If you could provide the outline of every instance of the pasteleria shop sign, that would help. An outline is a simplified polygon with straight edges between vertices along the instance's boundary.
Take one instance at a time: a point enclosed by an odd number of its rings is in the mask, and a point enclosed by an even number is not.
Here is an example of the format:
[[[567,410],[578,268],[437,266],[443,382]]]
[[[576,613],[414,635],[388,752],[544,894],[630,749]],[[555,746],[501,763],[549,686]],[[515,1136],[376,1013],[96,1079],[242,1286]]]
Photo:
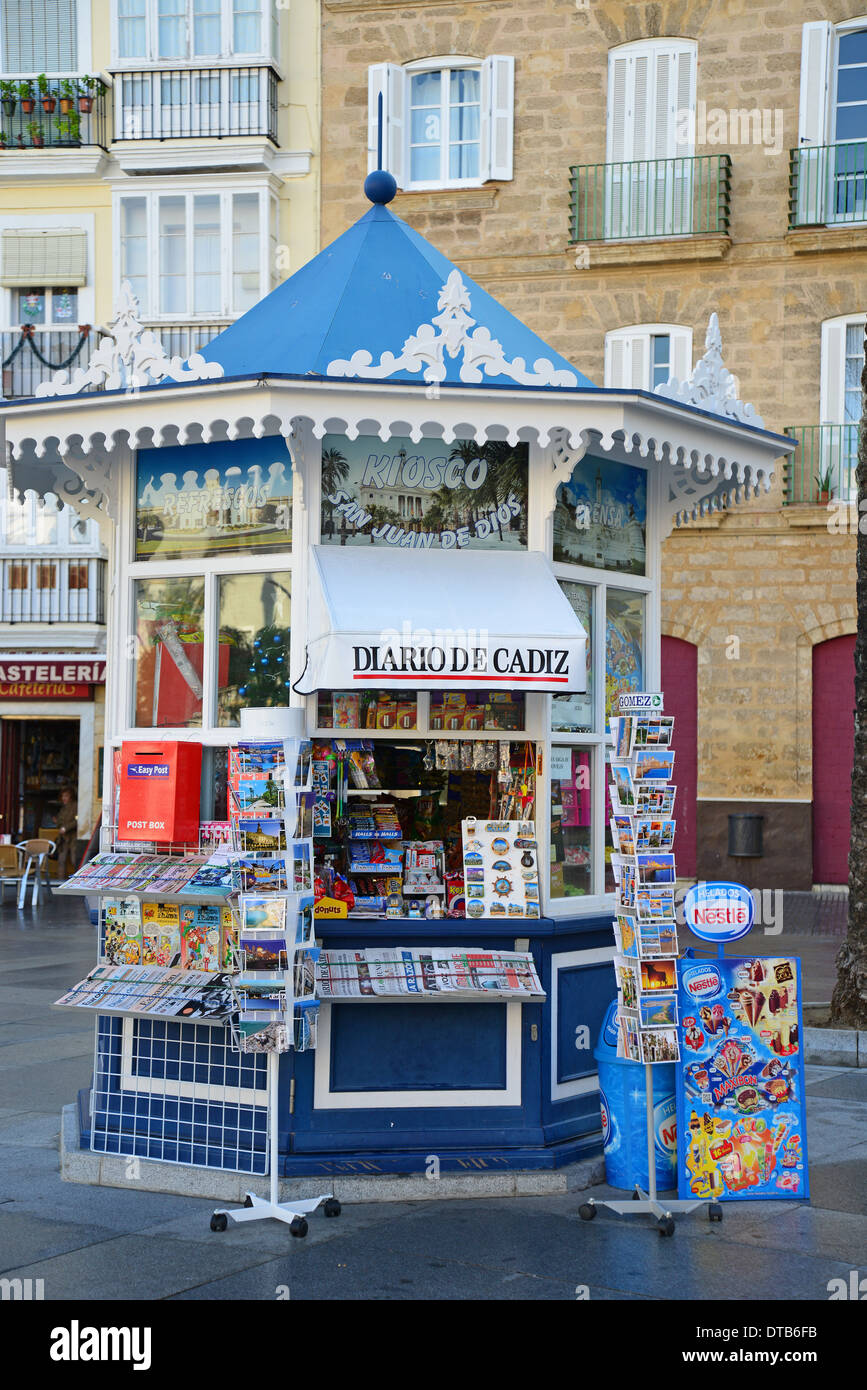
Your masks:
[[[30,683],[82,686],[105,683],[106,658],[57,658],[22,656],[0,660],[0,684],[11,686]]]
[[[752,926],[754,915],[754,904],[749,890],[742,885],[728,882],[701,882],[692,886],[686,893],[683,906],[684,920],[694,934],[706,941],[717,943],[736,940],[746,935]]]

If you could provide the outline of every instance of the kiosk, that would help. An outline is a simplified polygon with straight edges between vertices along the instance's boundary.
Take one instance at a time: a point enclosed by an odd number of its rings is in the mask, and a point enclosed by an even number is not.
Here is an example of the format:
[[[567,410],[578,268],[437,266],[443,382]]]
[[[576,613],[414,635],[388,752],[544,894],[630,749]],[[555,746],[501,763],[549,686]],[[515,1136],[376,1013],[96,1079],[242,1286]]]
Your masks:
[[[357,223],[190,360],[168,359],[153,334],[142,329],[128,285],[111,331],[85,371],[57,374],[34,399],[8,404],[5,417],[14,487],[55,494],[111,531],[111,580],[106,746],[144,739],[202,744],[200,822],[226,820],[226,749],[238,742],[241,710],[284,705],[302,707],[321,771],[316,872],[350,888],[353,906],[316,919],[323,951],[431,947],[532,952],[545,1001],[323,1001],[316,1050],[281,1057],[279,1161],[283,1174],[420,1173],[433,1153],[444,1171],[552,1168],[599,1149],[600,1110],[592,1047],[613,992],[612,883],[607,865],[606,720],[621,692],[659,688],[661,543],[670,528],[769,488],[774,461],[792,448],[737,399],[712,318],[705,354],[690,379],[654,393],[598,389],[388,209],[394,181],[379,172],[367,185],[373,206]],[[193,1021],[99,1018],[94,1090],[81,1104],[82,1147],[243,1172],[267,1172],[265,1059],[233,1053],[230,1030]],[[536,910],[461,916],[460,823],[471,815],[534,822],[540,860]],[[442,844],[442,860],[387,856],[393,827],[402,845]],[[361,858],[339,833],[348,823],[370,830]],[[105,807],[113,804],[113,758],[106,756]]]

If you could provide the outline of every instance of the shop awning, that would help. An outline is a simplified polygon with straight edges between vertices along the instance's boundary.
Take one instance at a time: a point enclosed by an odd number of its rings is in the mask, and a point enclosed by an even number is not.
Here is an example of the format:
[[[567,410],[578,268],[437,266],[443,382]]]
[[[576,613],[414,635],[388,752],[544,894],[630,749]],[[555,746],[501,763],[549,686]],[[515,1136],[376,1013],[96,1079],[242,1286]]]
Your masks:
[[[544,555],[538,552],[414,550],[329,545],[312,547],[309,639],[306,668],[295,688],[306,694],[321,689],[507,689],[557,693],[586,690],[586,632],[560,588]]]

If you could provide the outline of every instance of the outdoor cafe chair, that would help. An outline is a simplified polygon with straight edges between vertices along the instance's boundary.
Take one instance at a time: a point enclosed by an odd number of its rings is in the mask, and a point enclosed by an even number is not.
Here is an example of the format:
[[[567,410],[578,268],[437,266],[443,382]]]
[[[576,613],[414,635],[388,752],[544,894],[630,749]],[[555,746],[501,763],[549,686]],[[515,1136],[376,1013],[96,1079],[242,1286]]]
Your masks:
[[[33,889],[31,902],[34,907],[38,905],[40,894],[40,887],[44,886],[49,899],[53,897],[49,880],[47,858],[56,851],[53,839],[37,838],[22,842],[16,847],[23,852],[25,859],[24,871],[21,877],[17,902],[18,908],[22,908],[25,904],[28,879],[33,868]]]
[[[23,853],[17,846],[10,844],[0,844],[0,904],[5,900],[6,884],[12,884],[13,890],[19,888],[23,873]]]

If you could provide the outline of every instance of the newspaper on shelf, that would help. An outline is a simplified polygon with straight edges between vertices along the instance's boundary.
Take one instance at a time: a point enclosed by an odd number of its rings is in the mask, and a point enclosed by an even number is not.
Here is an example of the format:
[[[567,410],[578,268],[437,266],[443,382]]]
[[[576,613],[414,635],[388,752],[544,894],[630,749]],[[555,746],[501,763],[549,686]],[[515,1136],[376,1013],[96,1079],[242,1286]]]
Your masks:
[[[322,950],[317,968],[318,991],[321,999],[438,996],[453,999],[505,998],[542,1000],[545,996],[530,952],[433,947],[425,948],[371,948],[357,950]]]

